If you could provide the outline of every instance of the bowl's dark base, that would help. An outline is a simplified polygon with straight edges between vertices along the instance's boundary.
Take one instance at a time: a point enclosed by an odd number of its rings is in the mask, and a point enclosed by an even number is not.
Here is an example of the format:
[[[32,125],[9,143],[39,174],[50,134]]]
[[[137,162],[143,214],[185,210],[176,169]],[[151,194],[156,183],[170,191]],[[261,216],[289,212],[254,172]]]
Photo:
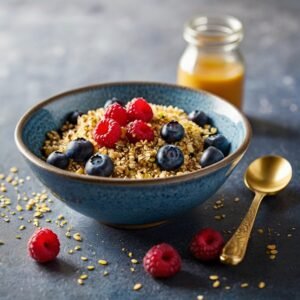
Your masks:
[[[119,229],[134,230],[145,229],[153,227],[159,226],[169,221],[165,220],[164,220],[162,221],[152,223],[142,224],[117,224],[102,222],[101,223],[107,226],[108,226]]]

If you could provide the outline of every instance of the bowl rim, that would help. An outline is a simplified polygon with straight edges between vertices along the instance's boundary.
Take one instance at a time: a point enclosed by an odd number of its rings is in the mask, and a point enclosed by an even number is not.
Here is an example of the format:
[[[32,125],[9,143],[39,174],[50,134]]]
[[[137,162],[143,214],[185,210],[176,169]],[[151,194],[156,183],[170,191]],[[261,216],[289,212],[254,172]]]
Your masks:
[[[118,185],[141,185],[173,183],[177,183],[202,177],[212,173],[215,171],[220,169],[233,162],[248,149],[252,135],[252,131],[250,123],[244,114],[230,103],[215,95],[202,90],[199,90],[174,84],[148,81],[124,81],[122,82],[112,82],[89,85],[59,93],[45,100],[40,101],[25,112],[18,122],[16,126],[14,135],[16,144],[22,155],[35,165],[42,169],[59,176],[68,178],[73,180],[77,180],[85,182]],[[207,95],[214,98],[218,101],[228,105],[240,115],[246,129],[245,138],[239,147],[233,152],[220,161],[207,167],[185,174],[161,178],[135,179],[130,179],[90,176],[92,175],[87,176],[60,169],[49,164],[31,152],[23,141],[22,136],[23,127],[33,114],[46,105],[59,100],[66,96],[83,92],[90,90],[109,87],[121,86],[124,85],[145,85],[164,86],[170,88],[182,89]]]

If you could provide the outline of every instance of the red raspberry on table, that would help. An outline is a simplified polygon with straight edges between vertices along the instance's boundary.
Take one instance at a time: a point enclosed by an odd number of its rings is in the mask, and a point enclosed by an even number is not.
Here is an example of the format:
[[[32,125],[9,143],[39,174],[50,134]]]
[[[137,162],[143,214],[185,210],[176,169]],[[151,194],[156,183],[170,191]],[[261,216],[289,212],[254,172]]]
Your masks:
[[[120,104],[116,103],[115,103],[111,105],[106,108],[104,116],[107,119],[112,119],[119,123],[122,126],[126,126],[126,125],[128,121],[127,112]]]
[[[148,103],[144,98],[133,98],[127,105],[127,113],[129,121],[137,120],[141,120],[145,122],[149,122],[152,120],[153,116],[153,112],[151,107]]]
[[[60,243],[58,238],[56,234],[51,230],[47,228],[43,228],[38,230],[31,236],[31,237],[28,242],[28,248],[29,254],[32,258],[41,263],[43,263],[54,260],[57,256],[60,250]]]
[[[154,277],[165,278],[170,277],[174,275],[181,270],[181,258],[177,251],[170,245],[166,243],[162,243],[154,246],[147,252],[143,260],[144,270]]]
[[[121,135],[121,126],[115,120],[111,119],[102,119],[97,125],[93,133],[93,137],[100,147],[104,146],[109,148],[113,148],[116,142],[120,139]]]
[[[146,123],[140,120],[135,120],[127,125],[127,138],[128,138],[130,142],[137,142],[141,140],[153,141],[154,137],[154,133],[152,128]]]
[[[190,250],[195,257],[200,260],[205,261],[210,261],[218,259],[224,244],[224,240],[220,232],[210,228],[207,228],[200,230],[193,238],[190,245]]]

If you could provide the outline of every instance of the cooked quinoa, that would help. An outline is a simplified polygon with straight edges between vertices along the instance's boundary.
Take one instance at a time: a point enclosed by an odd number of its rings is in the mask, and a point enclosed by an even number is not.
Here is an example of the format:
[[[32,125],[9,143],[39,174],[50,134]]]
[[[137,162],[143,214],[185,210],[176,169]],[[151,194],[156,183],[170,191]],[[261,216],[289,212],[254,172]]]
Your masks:
[[[59,151],[64,152],[69,142],[78,138],[85,138],[93,143],[95,153],[108,154],[113,161],[115,167],[112,177],[119,178],[143,179],[146,178],[160,178],[183,174],[195,171],[201,168],[199,161],[203,151],[203,146],[205,138],[210,135],[216,134],[217,129],[206,124],[203,128],[188,119],[188,115],[183,110],[176,107],[150,104],[152,108],[154,116],[152,120],[149,124],[152,128],[155,136],[153,141],[142,141],[135,143],[128,142],[126,135],[126,129],[122,128],[122,139],[116,143],[115,148],[99,147],[93,138],[93,131],[97,124],[104,117],[104,108],[100,108],[95,110],[91,110],[79,117],[76,126],[66,122],[60,130],[60,135],[57,130],[49,132],[43,147],[44,154],[47,158],[53,151]],[[185,128],[185,135],[183,139],[173,144],[180,148],[184,155],[184,162],[182,166],[175,171],[162,171],[156,163],[156,156],[158,149],[167,143],[160,136],[161,126],[173,120],[177,121]],[[71,161],[68,166],[67,170],[80,174],[85,174],[84,165],[77,162]]]

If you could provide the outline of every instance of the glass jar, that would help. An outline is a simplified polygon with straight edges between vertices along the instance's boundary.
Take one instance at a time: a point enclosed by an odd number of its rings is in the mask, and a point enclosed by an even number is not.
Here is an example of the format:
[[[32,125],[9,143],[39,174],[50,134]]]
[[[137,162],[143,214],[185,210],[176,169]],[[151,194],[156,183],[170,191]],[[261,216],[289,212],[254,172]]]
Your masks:
[[[239,49],[239,45],[243,38],[243,28],[241,23],[238,19],[228,16],[198,16],[189,21],[186,25],[184,31],[184,38],[188,44],[180,60],[178,68],[177,83],[184,86],[205,90],[221,97],[230,102],[240,109],[242,107],[245,72],[245,67],[243,59]]]

